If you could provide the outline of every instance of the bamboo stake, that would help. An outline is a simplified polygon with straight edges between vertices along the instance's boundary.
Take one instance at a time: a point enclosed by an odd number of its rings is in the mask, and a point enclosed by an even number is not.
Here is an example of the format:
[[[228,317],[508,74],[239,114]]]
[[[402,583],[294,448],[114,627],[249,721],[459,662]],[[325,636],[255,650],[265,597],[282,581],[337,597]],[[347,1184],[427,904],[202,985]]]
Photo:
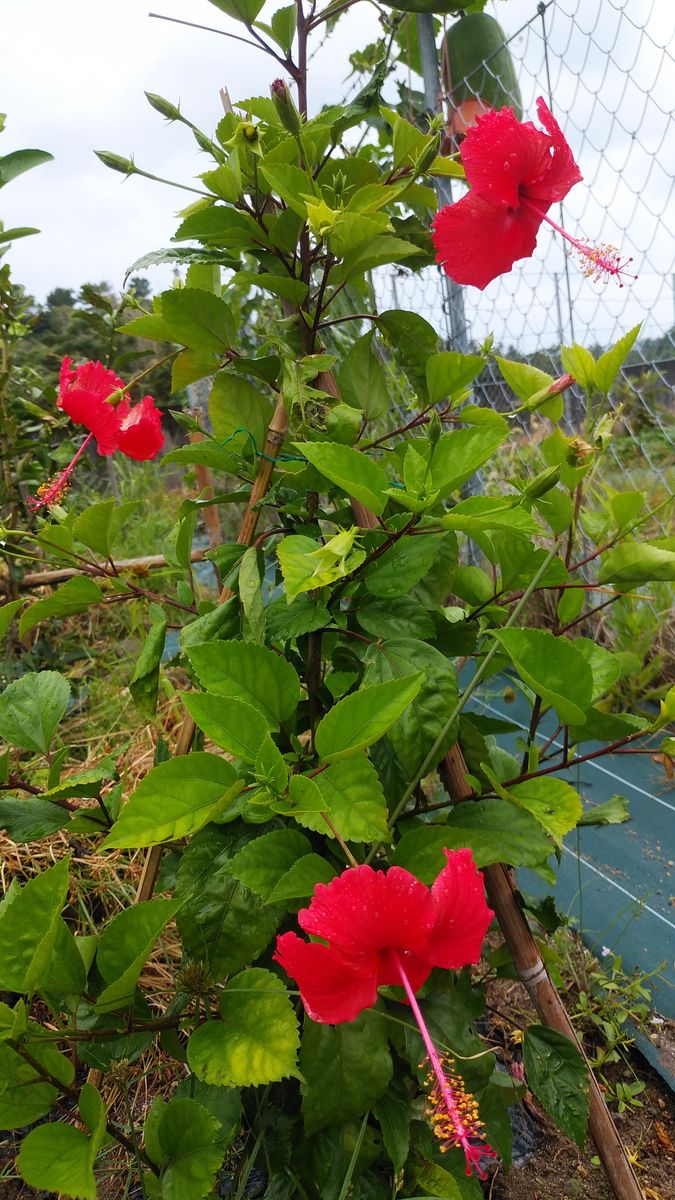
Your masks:
[[[568,1037],[579,1049],[588,1070],[589,1088],[589,1128],[613,1191],[617,1200],[643,1200],[643,1193],[582,1046],[559,994],[539,953],[537,945],[517,899],[509,870],[504,864],[494,864],[483,869],[487,894],[515,963],[519,979],[525,987],[541,1020],[548,1026]],[[474,794],[467,780],[467,769],[460,747],[455,745],[445,757],[443,771],[450,796],[459,802],[469,800]]]
[[[93,563],[76,567],[66,567],[25,574],[18,584],[21,589],[25,589],[56,584],[80,575],[108,575],[112,566],[108,563]],[[152,569],[158,569],[169,565],[164,555],[151,555],[115,561],[114,567],[118,571],[128,570],[143,574]],[[206,549],[194,549],[191,554],[191,562],[201,561],[207,553]],[[7,579],[0,581],[0,588],[7,583]]]

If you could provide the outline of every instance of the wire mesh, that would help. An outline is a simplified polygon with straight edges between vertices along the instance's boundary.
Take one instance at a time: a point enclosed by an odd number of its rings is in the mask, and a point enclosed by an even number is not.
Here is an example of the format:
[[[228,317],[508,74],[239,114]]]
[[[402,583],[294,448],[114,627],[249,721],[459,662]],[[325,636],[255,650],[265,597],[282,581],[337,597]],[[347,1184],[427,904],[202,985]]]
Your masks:
[[[537,354],[536,364],[555,373],[560,373],[559,345],[578,341],[598,354],[641,321],[641,333],[610,398],[615,408],[621,405],[621,420],[611,445],[611,483],[648,492],[653,507],[675,491],[675,410],[672,397],[675,380],[675,227],[667,222],[674,190],[675,142],[673,99],[675,72],[675,8],[662,0],[549,0],[531,4],[518,0],[497,10],[516,71],[525,117],[534,113],[536,97],[543,95],[562,127],[585,177],[565,198],[563,224],[573,235],[619,247],[622,257],[632,256],[637,279],[623,287],[589,281],[567,256],[562,238],[547,226],[541,229],[536,252],[482,290],[464,288],[462,296],[470,344],[479,345],[492,332],[502,354],[520,359]],[[444,277],[435,267],[416,273],[399,268],[378,273],[378,299],[423,314],[442,332],[448,346],[454,346]],[[512,396],[495,370],[483,376],[476,391],[480,402],[504,409],[511,407]],[[481,69],[495,74],[496,51],[484,60]],[[569,424],[579,427],[574,397],[567,413]],[[666,533],[667,509],[658,523]]]

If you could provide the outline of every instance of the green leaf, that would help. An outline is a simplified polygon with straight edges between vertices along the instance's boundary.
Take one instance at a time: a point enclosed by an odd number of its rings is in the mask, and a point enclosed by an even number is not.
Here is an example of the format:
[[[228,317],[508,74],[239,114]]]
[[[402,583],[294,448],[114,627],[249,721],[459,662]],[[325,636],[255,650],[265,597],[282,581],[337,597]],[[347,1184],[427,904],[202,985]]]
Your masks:
[[[386,600],[374,599],[361,601],[353,611],[360,626],[375,639],[406,637],[434,639],[435,625],[432,615],[420,606],[419,602],[411,597],[402,596]]]
[[[586,711],[591,705],[593,682],[592,672],[584,656],[571,642],[539,629],[509,629],[498,631],[493,631],[493,635],[508,655],[522,679],[539,694],[544,702],[554,707],[563,723],[582,724]]]
[[[56,936],[50,961],[41,983],[42,988],[46,994],[51,995],[79,997],[86,983],[86,974],[84,962],[76,939],[68,925],[61,919],[58,923]]]
[[[116,536],[123,527],[129,515],[138,505],[134,502],[120,503],[114,496],[107,500],[89,506],[73,523],[73,533],[76,540],[81,542],[95,553],[106,559],[111,556]]]
[[[391,1081],[393,1069],[388,1043],[386,1022],[380,1013],[364,1012],[354,1021],[336,1026],[318,1024],[305,1017],[299,1065],[304,1081],[301,1087],[303,1096],[302,1107],[305,1131],[308,1136],[328,1125],[340,1125],[368,1111],[383,1094]]]
[[[252,246],[266,246],[268,242],[260,226],[250,214],[230,206],[218,204],[190,214],[182,223],[174,235],[176,240],[193,239],[200,241],[206,246],[223,246],[235,250],[250,250]]]
[[[292,665],[270,649],[248,642],[230,640],[193,645],[187,648],[187,655],[201,685],[211,693],[248,703],[264,716],[270,728],[277,728],[280,722],[288,720],[294,713],[300,698],[300,681]]]
[[[238,700],[209,693],[190,693],[183,697],[185,705],[196,724],[219,746],[247,762],[254,762],[269,728],[266,718],[260,710]]]
[[[6,797],[0,799],[0,828],[5,829],[12,841],[19,843],[31,842],[48,836],[68,824],[71,814],[62,807],[38,797],[27,796],[22,798]]]
[[[264,643],[265,631],[265,613],[262,594],[262,581],[258,561],[258,550],[254,547],[249,547],[241,558],[238,576],[238,585],[240,598],[245,620],[244,630],[246,635],[259,644]]]
[[[473,496],[459,502],[441,520],[443,527],[461,531],[472,537],[485,531],[505,531],[509,534],[518,534],[526,536],[535,535],[541,532],[539,525],[527,511],[518,506],[518,502],[511,497]]]
[[[495,452],[509,436],[508,424],[503,420],[499,423],[462,429],[442,436],[435,447],[431,461],[431,485],[444,497],[456,490],[493,456]]]
[[[584,1061],[577,1047],[566,1036],[551,1028],[540,1025],[531,1025],[526,1029],[523,1045],[523,1054],[528,1085],[558,1126],[582,1148],[584,1143],[589,1113],[588,1074]]]
[[[11,683],[0,696],[0,738],[20,749],[47,754],[56,729],[64,715],[70,698],[70,684],[61,674],[51,671],[27,673]]]
[[[583,812],[577,823],[581,826],[596,826],[623,823],[631,818],[627,799],[620,795],[614,795],[608,801],[593,806]]]
[[[386,600],[407,595],[413,587],[429,574],[442,551],[449,544],[456,545],[453,534],[438,533],[415,537],[401,538],[365,569],[364,574],[366,590],[373,595]]]
[[[161,462],[162,466],[175,463],[184,464],[195,464],[208,466],[217,471],[232,472],[236,469],[237,463],[236,455],[226,448],[213,441],[202,441],[188,444],[171,451],[163,456]]]
[[[269,903],[284,903],[290,900],[308,899],[313,893],[318,882],[327,884],[334,878],[336,873],[333,867],[323,858],[319,855],[314,853],[308,853],[299,858],[278,880],[268,898]]]
[[[597,389],[604,394],[608,393],[614,382],[620,368],[623,364],[638,336],[642,327],[642,321],[624,335],[612,348],[600,355],[595,364],[594,375],[594,382]]]
[[[281,829],[260,835],[243,847],[230,862],[229,870],[231,875],[255,894],[268,902],[277,884],[298,859],[310,853],[311,845],[304,835],[293,829]]]
[[[61,1123],[50,1123],[32,1130],[23,1141],[18,1160],[19,1171],[23,1179],[35,1189],[47,1189],[53,1194],[55,1188],[61,1195],[79,1200],[97,1200],[96,1182],[93,1170],[93,1162],[96,1152],[89,1137],[75,1127]]]
[[[420,254],[420,247],[411,242],[386,234],[370,238],[345,255],[341,263],[331,272],[331,280],[336,286],[340,286],[356,276],[363,275],[379,266],[401,261]]]
[[[423,678],[422,673],[361,689],[338,702],[321,720],[316,730],[315,741],[316,752],[322,761],[333,762],[366,748],[381,738],[414,699],[419,691]]]
[[[440,400],[448,398],[452,399],[461,396],[485,366],[485,359],[480,355],[461,354],[454,351],[445,351],[429,356],[426,367],[427,390],[430,403],[437,404]]]
[[[12,884],[0,906],[0,988],[31,995],[41,984],[43,974],[49,962],[57,938],[61,912],[65,905],[68,892],[70,855],[52,867],[37,874],[22,886]]]
[[[375,420],[385,416],[390,406],[390,391],[381,360],[373,346],[374,330],[371,330],[356,341],[344,358],[336,374],[337,383],[342,400],[356,409],[362,410],[366,419]]]
[[[211,3],[222,12],[236,20],[241,21],[248,25],[254,22],[264,3],[264,0],[210,0]]]
[[[365,842],[391,840],[387,824],[387,810],[383,789],[374,766],[363,752],[359,752],[332,764],[313,779],[303,776],[291,776],[290,798],[298,806],[283,809],[306,828],[321,832],[330,837],[335,837],[320,814],[325,811],[337,833],[346,841]]]
[[[153,946],[163,928],[181,906],[178,900],[154,899],[125,908],[106,925],[99,938],[96,962],[100,973],[107,985],[97,998],[96,1009],[100,1012],[106,1012],[125,1007],[133,1001],[137,981]]]
[[[289,605],[284,597],[273,601],[266,608],[266,624],[269,638],[272,642],[283,643],[291,639],[316,630],[330,623],[330,614],[325,605],[305,594],[301,594]]]
[[[358,532],[355,527],[350,530],[344,530],[324,545],[303,535],[288,535],[277,545],[277,554],[284,581],[287,604],[292,604],[301,593],[318,589],[347,576],[363,562],[366,556],[363,550],[354,549]],[[333,551],[337,542],[341,553]]]
[[[170,759],[153,768],[141,781],[123,808],[115,825],[103,844],[104,848],[150,846],[191,834],[221,813],[233,802],[241,787],[233,766],[221,757],[203,752],[193,752],[188,755]]]
[[[271,399],[247,381],[230,372],[220,372],[215,379],[208,402],[208,411],[216,439],[223,440],[229,438],[237,430],[248,431],[254,439],[257,450],[262,450],[265,443],[267,429],[272,416],[273,407]],[[237,447],[238,451],[250,454],[251,448],[250,438],[241,433],[231,448]]]
[[[224,1157],[224,1149],[219,1135],[220,1123],[202,1104],[191,1098],[173,1098],[162,1111],[156,1134],[162,1157],[161,1194],[163,1200],[199,1200],[212,1195],[217,1173]]]
[[[587,391],[592,391],[595,385],[595,362],[592,354],[586,349],[575,342],[572,347],[561,347],[561,358],[563,369],[571,374],[582,388]]]
[[[84,611],[93,604],[98,603],[103,599],[103,594],[92,578],[81,576],[69,579],[54,590],[51,596],[33,603],[23,614],[19,622],[19,636],[21,637],[45,618],[70,616]]]
[[[622,675],[622,665],[620,659],[615,654],[587,638],[579,637],[574,640],[574,647],[581,652],[591,670],[593,683],[592,688],[592,702],[596,702],[606,694]]]
[[[612,583],[623,586],[632,587],[645,582],[675,580],[675,551],[668,550],[649,542],[626,542],[608,551],[602,558],[598,579],[598,583]]]
[[[307,205],[302,197],[315,195],[316,189],[311,174],[294,165],[283,163],[273,163],[266,160],[261,166],[261,172],[270,189],[278,194],[287,206],[301,217],[303,221],[307,219]]]
[[[182,652],[186,653],[191,646],[217,640],[230,638],[239,628],[239,604],[236,597],[231,597],[223,603],[219,603],[216,608],[198,618],[182,628],[179,635],[179,645]]]
[[[4,638],[9,628],[17,613],[26,602],[25,598],[20,598],[0,606],[0,639]]]
[[[388,481],[382,469],[377,462],[369,458],[362,452],[339,444],[326,442],[318,443],[305,443],[294,443],[314,467],[326,478],[340,487],[350,496],[360,501],[378,515],[382,515],[388,499],[387,493]]]
[[[197,288],[184,287],[163,292],[161,296],[161,314],[169,339],[197,351],[222,354],[233,345],[237,337],[237,326],[231,310],[225,302],[211,292]]]
[[[53,155],[48,152],[36,149],[20,149],[0,157],[0,187],[2,187],[21,174],[53,159]]]
[[[408,1158],[410,1147],[410,1137],[411,1111],[407,1093],[404,1087],[391,1084],[385,1092],[373,1106],[373,1112],[379,1124],[385,1149],[396,1171],[400,1171]]]
[[[512,786],[508,790],[508,794],[533,815],[548,834],[561,844],[563,836],[577,825],[582,814],[582,804],[580,795],[567,783],[559,779],[537,778]]]
[[[213,354],[188,349],[184,349],[173,361],[171,371],[171,392],[174,394],[189,386],[192,382],[211,376],[220,364]],[[162,461],[163,465],[167,460],[167,456],[163,456]],[[173,454],[178,454],[181,450],[176,450]],[[189,446],[179,448],[188,450]]]
[[[422,399],[428,400],[426,377],[426,364],[429,357],[438,351],[438,335],[431,325],[418,314],[395,309],[380,314],[378,327],[385,335],[397,362],[402,366],[414,388]]]
[[[420,767],[444,727],[457,701],[458,691],[457,674],[453,665],[439,650],[425,642],[410,638],[391,638],[367,649],[364,684],[378,683],[423,672],[423,679],[414,704],[407,709],[389,731],[388,738],[407,775],[412,778]],[[456,741],[457,725],[448,731],[444,744],[438,749],[439,761]]]
[[[5,1130],[19,1129],[36,1121],[52,1109],[59,1096],[59,1088],[45,1081],[38,1070],[25,1061],[6,1041],[0,1041],[0,1077],[3,1085],[0,1089],[0,1129]],[[70,1086],[74,1078],[74,1067],[71,1061],[54,1047],[53,1042],[41,1039],[45,1036],[42,1028],[33,1022],[29,1022],[25,1048],[36,1061],[54,1078],[66,1086]],[[13,1020],[13,1011],[2,1005],[4,1015]]]
[[[243,840],[236,826],[220,826],[210,825],[197,834],[181,858],[176,884],[176,896],[184,903],[176,917],[186,956],[190,959],[204,961],[216,982],[252,962],[265,951],[274,935],[280,916],[280,911],[253,894],[229,874],[229,861],[252,834],[251,830]]]
[[[145,716],[152,716],[156,711],[158,695],[160,669],[166,634],[166,619],[152,625],[147,635],[140,655],[136,663],[133,675],[129,683],[129,690],[137,710]]]
[[[547,859],[553,848],[537,820],[528,813],[499,798],[488,798],[479,801],[463,804],[451,810],[443,826],[423,826],[406,833],[397,846],[393,858],[395,864],[406,868],[427,884],[431,884],[444,865],[443,849],[470,848],[479,869],[499,861],[515,866],[539,867]]]
[[[520,400],[527,402],[530,398],[553,384],[554,380],[552,376],[536,367],[529,364],[510,360],[495,355],[495,360],[504,380]]]
[[[256,1086],[280,1080],[296,1072],[296,1059],[299,1042],[298,1025],[292,1002],[282,981],[269,971],[259,968],[250,968],[233,977],[221,993],[219,1005],[222,1022],[208,1021],[192,1034],[188,1044],[188,1063],[199,1079],[221,1086]]]

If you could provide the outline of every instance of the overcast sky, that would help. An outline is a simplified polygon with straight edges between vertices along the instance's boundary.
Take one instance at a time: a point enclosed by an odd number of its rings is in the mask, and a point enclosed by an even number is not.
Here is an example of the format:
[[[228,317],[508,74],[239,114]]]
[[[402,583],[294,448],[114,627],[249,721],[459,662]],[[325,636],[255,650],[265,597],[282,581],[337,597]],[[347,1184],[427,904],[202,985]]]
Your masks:
[[[255,50],[225,38],[148,17],[149,10],[242,32],[207,0],[2,0],[3,64],[0,86],[0,111],[7,111],[7,128],[0,140],[0,153],[30,145],[50,151],[56,160],[19,179],[0,192],[0,215],[6,224],[36,225],[43,233],[13,244],[11,255],[14,277],[41,300],[55,285],[76,288],[83,282],[106,280],[119,288],[126,268],[142,254],[168,244],[188,195],[135,177],[127,181],[103,167],[92,152],[99,147],[130,155],[147,170],[187,182],[208,165],[185,128],[168,124],[146,104],[144,89],[179,102],[184,113],[210,133],[221,115],[219,88],[227,85],[233,100],[267,92],[275,64]],[[635,258],[640,279],[628,289],[593,287],[571,266],[574,320],[605,341],[645,315],[652,335],[673,323],[672,272],[675,268],[672,197],[675,152],[672,117],[674,0],[554,0],[546,14],[554,107],[586,178],[565,201],[565,221],[572,231],[616,243]],[[570,332],[562,253],[544,230],[537,255],[482,293],[466,288],[466,306],[475,338],[492,329],[530,347],[535,339],[557,340],[554,272],[559,275],[564,337]],[[311,110],[342,97],[348,89],[348,53],[378,36],[376,9],[364,2],[347,14],[312,64]],[[547,92],[541,21],[536,15],[536,0],[493,0],[489,6],[512,41],[526,115],[533,116],[536,95]],[[400,301],[437,310],[441,297],[437,273],[403,287]],[[148,273],[155,291],[170,282],[169,267]]]

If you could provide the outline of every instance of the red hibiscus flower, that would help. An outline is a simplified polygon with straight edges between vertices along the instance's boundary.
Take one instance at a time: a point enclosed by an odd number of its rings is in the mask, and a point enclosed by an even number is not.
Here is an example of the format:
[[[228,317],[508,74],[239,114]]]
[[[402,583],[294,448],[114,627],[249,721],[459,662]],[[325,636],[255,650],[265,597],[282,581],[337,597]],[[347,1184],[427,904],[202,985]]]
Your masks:
[[[318,884],[309,906],[298,913],[298,923],[305,932],[323,938],[329,945],[305,941],[292,932],[278,937],[275,958],[298,983],[305,1008],[312,1019],[326,1024],[350,1021],[376,1001],[378,986],[402,984],[395,951],[415,991],[419,990],[434,966],[454,969],[478,961],[484,936],[493,914],[485,902],[482,881],[469,850],[445,851],[447,862],[430,890],[404,868],[392,867],[385,873],[364,865],[349,869],[327,885]]]
[[[76,368],[72,368],[72,359],[63,357],[60,374],[60,385],[57,407],[67,413],[73,421],[89,430],[89,435],[66,468],[53,480],[40,486],[37,497],[29,498],[29,506],[33,509],[60,502],[67,489],[74,467],[92,438],[96,441],[99,454],[107,456],[118,450],[127,457],[138,460],[154,459],[165,441],[161,429],[161,415],[152,396],[145,396],[138,404],[131,406],[126,395],[128,387],[112,370],[106,368],[99,362],[88,362]]]
[[[574,246],[588,275],[597,278],[627,274],[614,246],[591,247],[583,241],[571,237],[547,213],[552,204],[562,200],[582,176],[558,124],[542,98],[537,99],[537,112],[545,132],[530,122],[520,122],[510,108],[486,113],[469,129],[462,145],[461,156],[470,190],[458,203],[444,207],[435,218],[431,232],[438,260],[447,274],[459,284],[471,284],[482,289],[499,275],[510,270],[516,260],[532,255],[541,221],[546,221]]]
[[[460,1076],[434,1046],[415,995],[434,967],[453,969],[478,962],[484,937],[493,915],[486,903],[481,879],[469,850],[445,851],[447,862],[429,890],[407,870],[395,866],[383,873],[365,865],[348,869],[327,885],[318,884],[308,908],[299,911],[298,922],[305,932],[323,938],[325,943],[305,941],[292,932],[278,936],[274,958],[298,984],[305,1009],[312,1020],[331,1024],[351,1021],[376,1002],[378,985],[402,985],[424,1042],[430,1066],[428,1109],[435,1131],[445,1149],[459,1145],[465,1153],[468,1175],[473,1168],[484,1178],[479,1159],[496,1155],[484,1139],[476,1102],[466,1092]]]

